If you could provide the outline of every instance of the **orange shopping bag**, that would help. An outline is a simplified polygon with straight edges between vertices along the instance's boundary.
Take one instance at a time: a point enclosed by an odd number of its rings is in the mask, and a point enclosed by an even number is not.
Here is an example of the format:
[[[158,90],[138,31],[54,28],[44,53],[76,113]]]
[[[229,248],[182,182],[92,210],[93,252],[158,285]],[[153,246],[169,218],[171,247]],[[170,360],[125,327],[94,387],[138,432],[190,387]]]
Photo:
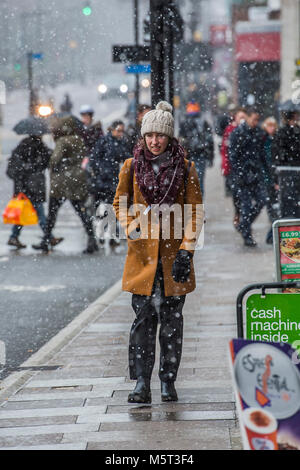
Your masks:
[[[38,222],[38,217],[36,211],[33,206],[31,202],[24,193],[19,193],[17,196],[10,200],[5,209],[3,213],[3,220],[4,224],[25,225],[36,225]]]

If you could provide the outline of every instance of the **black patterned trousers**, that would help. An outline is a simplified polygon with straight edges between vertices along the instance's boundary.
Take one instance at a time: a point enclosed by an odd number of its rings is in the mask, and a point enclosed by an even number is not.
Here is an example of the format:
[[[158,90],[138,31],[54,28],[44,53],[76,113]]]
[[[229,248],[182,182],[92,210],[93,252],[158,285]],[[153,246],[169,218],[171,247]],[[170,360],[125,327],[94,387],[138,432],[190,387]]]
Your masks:
[[[185,301],[185,296],[177,296],[165,297],[161,261],[159,261],[151,296],[132,295],[132,306],[136,316],[131,328],[129,344],[129,365],[130,379],[135,380],[141,376],[150,379],[155,362],[156,339],[158,324],[160,324],[159,334],[160,354],[159,377],[161,381],[168,382],[175,382],[182,354],[183,328],[183,320],[182,311]]]

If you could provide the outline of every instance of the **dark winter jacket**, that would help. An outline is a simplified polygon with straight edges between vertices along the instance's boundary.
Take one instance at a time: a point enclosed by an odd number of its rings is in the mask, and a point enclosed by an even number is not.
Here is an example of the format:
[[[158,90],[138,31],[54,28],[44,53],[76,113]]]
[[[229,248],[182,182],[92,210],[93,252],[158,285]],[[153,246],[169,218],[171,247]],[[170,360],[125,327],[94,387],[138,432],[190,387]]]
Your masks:
[[[229,160],[232,170],[233,183],[238,187],[242,187],[252,185],[263,184],[267,169],[266,168],[265,135],[264,131],[260,127],[250,128],[246,122],[239,126],[231,133],[229,143],[229,153],[228,151]]]
[[[293,126],[285,125],[279,129],[276,133],[274,137],[274,141],[272,153],[273,162],[275,166],[300,166],[300,126]]]
[[[109,132],[106,136],[101,138],[96,144],[94,153],[90,159],[89,166],[90,173],[89,184],[91,193],[96,193],[109,190],[114,193],[117,187],[120,168],[120,164],[124,162],[128,157],[129,154],[126,139],[117,139]]]
[[[264,176],[265,178],[265,183],[268,185],[275,185],[275,167],[273,163],[273,159],[272,154],[274,143],[274,137],[269,135],[266,132],[264,145],[266,160],[266,172]]]
[[[129,155],[133,155],[133,152],[134,148],[142,137],[141,134],[141,126],[137,124],[135,126],[133,125],[129,125],[126,132],[127,144],[128,142]]]
[[[180,124],[179,135],[180,141],[187,152],[189,157],[195,161],[198,159],[205,159],[208,163],[212,164],[214,156],[214,147],[213,136],[211,127],[206,120],[199,116],[195,116],[187,115],[184,121]]]
[[[87,148],[89,158],[91,156],[94,151],[97,141],[103,136],[103,132],[101,122],[97,122],[88,127],[84,126],[82,130],[81,135],[84,141]]]
[[[66,198],[70,200],[84,200],[88,196],[86,174],[82,167],[82,161],[86,156],[86,148],[83,139],[77,134],[78,130],[72,118],[69,117],[60,119],[53,130],[54,134],[59,136],[56,140],[56,145],[50,161],[50,182],[51,186],[50,193],[51,196],[58,199],[62,198]]]
[[[17,147],[13,151],[11,156],[8,161],[7,174],[8,177],[14,180],[14,195],[23,192],[33,203],[38,202],[45,202],[46,198],[46,190],[45,171],[49,164],[51,154],[51,150],[43,144],[41,137],[35,136],[29,136],[21,141]]]

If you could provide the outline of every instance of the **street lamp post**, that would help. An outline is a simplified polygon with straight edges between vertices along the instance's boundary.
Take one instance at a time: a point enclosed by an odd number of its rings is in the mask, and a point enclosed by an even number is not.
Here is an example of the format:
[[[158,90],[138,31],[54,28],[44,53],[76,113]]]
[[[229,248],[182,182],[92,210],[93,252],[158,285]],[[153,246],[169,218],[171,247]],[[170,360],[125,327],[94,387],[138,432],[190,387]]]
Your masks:
[[[34,116],[35,112],[35,100],[33,86],[33,78],[32,61],[33,53],[28,51],[27,56],[28,78],[29,98],[29,114]]]
[[[158,101],[168,99],[173,105],[174,91],[174,43],[182,40],[183,34],[183,23],[177,6],[175,0],[150,0],[150,27],[151,45],[150,49],[151,59],[151,77],[152,105],[154,106]]]
[[[135,45],[138,46],[139,42],[139,17],[138,4],[138,0],[134,0],[134,21],[135,41]],[[139,81],[139,74],[136,74],[136,79],[135,100],[135,105],[136,119],[137,117],[139,102],[139,94],[140,90]]]
[[[164,61],[165,57],[164,36],[164,6],[165,2],[161,0],[150,0],[150,40],[151,70],[151,90],[152,104],[153,108],[160,100],[165,100],[165,78]]]

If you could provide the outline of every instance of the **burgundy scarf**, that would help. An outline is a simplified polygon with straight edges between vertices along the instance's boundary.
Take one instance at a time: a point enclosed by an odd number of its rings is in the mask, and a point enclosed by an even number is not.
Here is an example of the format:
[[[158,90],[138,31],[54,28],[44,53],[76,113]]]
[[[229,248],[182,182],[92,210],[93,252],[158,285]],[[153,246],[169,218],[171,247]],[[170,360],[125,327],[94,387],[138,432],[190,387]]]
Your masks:
[[[185,166],[184,162],[185,152],[183,148],[176,139],[172,139],[166,150],[169,154],[169,158],[160,165],[158,174],[155,174],[151,163],[158,158],[154,155],[142,144],[137,145],[134,150],[134,170],[138,185],[141,192],[146,201],[149,205],[158,204],[165,204],[172,205],[176,199],[184,177]]]

